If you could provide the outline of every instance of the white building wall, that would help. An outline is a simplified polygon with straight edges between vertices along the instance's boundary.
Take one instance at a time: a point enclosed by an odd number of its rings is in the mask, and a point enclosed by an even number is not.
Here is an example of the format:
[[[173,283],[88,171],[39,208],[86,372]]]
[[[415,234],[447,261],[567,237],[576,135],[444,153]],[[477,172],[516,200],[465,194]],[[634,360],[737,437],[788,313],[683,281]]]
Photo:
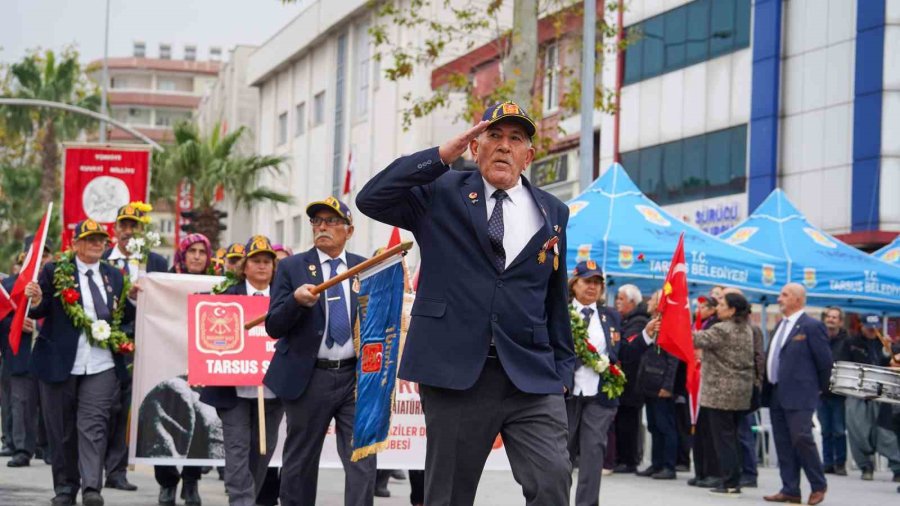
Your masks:
[[[850,232],[852,169],[853,117],[856,17],[856,3],[848,0],[789,0],[784,3],[781,117],[780,134],[781,186],[811,222],[834,234]]]

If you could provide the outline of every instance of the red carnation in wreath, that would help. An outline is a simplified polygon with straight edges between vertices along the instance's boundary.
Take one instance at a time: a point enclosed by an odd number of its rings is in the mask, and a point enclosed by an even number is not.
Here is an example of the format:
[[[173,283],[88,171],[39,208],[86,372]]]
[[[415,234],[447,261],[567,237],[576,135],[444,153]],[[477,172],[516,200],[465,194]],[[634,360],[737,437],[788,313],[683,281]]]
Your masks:
[[[63,301],[67,304],[74,304],[79,300],[80,296],[79,292],[73,288],[65,288],[61,293]]]

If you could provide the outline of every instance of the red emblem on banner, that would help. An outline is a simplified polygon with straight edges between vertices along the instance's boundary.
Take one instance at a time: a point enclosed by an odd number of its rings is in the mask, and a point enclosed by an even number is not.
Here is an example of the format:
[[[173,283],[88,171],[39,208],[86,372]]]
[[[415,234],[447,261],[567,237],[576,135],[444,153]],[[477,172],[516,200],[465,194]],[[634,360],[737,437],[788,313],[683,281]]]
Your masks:
[[[244,314],[243,307],[237,303],[221,303],[204,301],[197,304],[195,311],[195,329],[196,347],[200,352],[221,355],[241,353],[244,347]]]
[[[383,343],[367,343],[362,348],[362,352],[361,373],[369,373],[381,371],[383,355]]]

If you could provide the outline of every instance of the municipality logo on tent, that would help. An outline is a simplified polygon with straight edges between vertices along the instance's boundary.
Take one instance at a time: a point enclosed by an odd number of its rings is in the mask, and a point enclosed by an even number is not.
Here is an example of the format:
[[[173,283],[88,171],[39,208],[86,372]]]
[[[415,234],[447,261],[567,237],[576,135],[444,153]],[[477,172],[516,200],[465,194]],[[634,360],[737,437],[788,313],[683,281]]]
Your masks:
[[[758,227],[741,227],[735,231],[732,235],[724,240],[727,242],[734,245],[738,245],[746,242],[758,231]]]
[[[581,201],[575,201],[571,202],[568,206],[570,211],[569,219],[573,218],[581,211],[589,205],[588,201],[579,200]]]
[[[888,263],[897,263],[900,259],[900,247],[896,248],[893,248],[884,253],[881,257],[881,260]]]
[[[647,206],[638,204],[634,206],[638,212],[643,215],[645,219],[649,222],[660,226],[667,227],[671,224],[657,209]]]
[[[803,229],[806,234],[813,240],[818,244],[824,247],[831,248],[833,249],[837,247],[837,244],[830,240],[823,234],[817,230],[809,227],[804,227]]]

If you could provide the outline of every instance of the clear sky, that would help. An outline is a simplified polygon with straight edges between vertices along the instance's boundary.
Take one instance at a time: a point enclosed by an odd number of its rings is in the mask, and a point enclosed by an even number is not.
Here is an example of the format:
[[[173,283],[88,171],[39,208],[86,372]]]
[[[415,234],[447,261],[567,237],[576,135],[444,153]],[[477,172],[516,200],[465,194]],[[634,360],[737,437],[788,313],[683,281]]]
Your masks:
[[[160,41],[172,44],[173,59],[182,59],[184,44],[197,45],[197,60],[207,60],[209,46],[221,46],[225,60],[230,49],[239,44],[260,45],[297,15],[311,0],[300,0],[284,6],[280,0],[110,0],[109,57],[131,56],[133,42],[137,40],[146,42],[147,57],[156,57]],[[76,44],[84,62],[102,58],[106,0],[0,0],[0,62],[7,63],[19,60],[30,49],[37,47],[58,50],[70,44]]]

